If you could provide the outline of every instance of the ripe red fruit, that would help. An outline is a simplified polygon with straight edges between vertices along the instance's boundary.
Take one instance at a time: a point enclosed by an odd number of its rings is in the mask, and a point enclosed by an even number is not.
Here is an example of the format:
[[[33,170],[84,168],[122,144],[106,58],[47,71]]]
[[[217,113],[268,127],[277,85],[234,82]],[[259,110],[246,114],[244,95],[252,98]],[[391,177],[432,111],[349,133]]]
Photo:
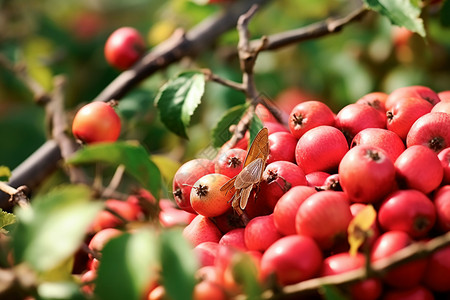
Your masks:
[[[438,227],[441,232],[446,232],[450,231],[450,185],[446,185],[438,189],[435,194],[433,198],[436,210]]]
[[[420,98],[399,98],[391,108],[386,114],[387,118],[387,129],[391,131],[396,133],[401,139],[405,140],[409,130],[413,124],[418,118],[431,111],[433,107],[433,105],[427,101]]]
[[[101,252],[106,244],[108,243],[110,239],[117,237],[123,233],[121,230],[114,228],[107,228],[102,230],[101,230],[94,235],[89,242],[88,247],[92,250],[96,252]]]
[[[402,87],[397,89],[390,93],[386,101],[385,105],[387,110],[390,110],[399,98],[418,98],[423,99],[429,102],[434,105],[441,101],[437,93],[428,87],[416,85],[417,86],[412,86]]]
[[[213,266],[216,258],[219,246],[220,245],[216,242],[203,242],[194,247],[193,250],[195,256],[198,260],[200,267],[209,266]]]
[[[316,186],[316,190],[323,191],[325,190],[342,191],[342,188],[340,184],[339,174],[330,174],[325,180],[322,186]]]
[[[161,209],[161,210],[159,214],[159,220],[162,226],[166,228],[169,228],[177,226],[186,226],[194,219],[197,214],[190,213],[175,207],[168,207]]]
[[[261,259],[261,278],[266,281],[271,274],[275,275],[277,282],[282,285],[287,285],[297,283],[315,277],[319,271],[323,260],[322,252],[314,240],[310,237],[298,235],[292,235],[281,238],[270,246],[264,253]]]
[[[245,243],[245,229],[243,228],[238,228],[231,230],[224,234],[220,240],[218,244],[223,245],[231,246],[244,251],[248,250],[248,249]]]
[[[356,253],[356,255],[352,255],[347,252],[332,255],[324,259],[320,274],[320,276],[327,276],[340,274],[365,267],[365,256],[361,253]],[[379,279],[371,278],[348,286],[351,299],[358,300],[373,300],[378,299],[382,291],[382,284]]]
[[[385,115],[386,111],[385,104],[388,94],[381,92],[373,92],[365,95],[356,101],[355,103],[360,104],[368,105],[371,106],[380,112],[381,114]]]
[[[276,161],[267,165],[262,176],[262,180],[260,184],[260,189],[257,195],[257,200],[273,210],[279,198],[291,188],[300,185],[307,185],[306,177],[302,169],[292,162],[284,161]]]
[[[335,126],[342,131],[347,138],[349,143],[357,133],[364,129],[369,128],[386,128],[386,116],[382,115],[378,110],[373,107],[366,105],[353,103],[345,106],[340,110],[336,116],[335,121]]]
[[[441,112],[450,113],[450,101],[442,101],[438,103],[432,108],[431,112]]]
[[[405,150],[397,159],[395,162],[395,167],[397,174],[397,178],[400,184],[412,189],[416,189],[426,194],[428,194],[439,186],[443,177],[443,167],[436,153],[430,149],[422,145],[412,145]]]
[[[119,117],[113,108],[108,104],[104,102],[91,102],[91,103],[84,105],[76,114],[73,120],[72,127],[73,135],[83,143],[90,144],[101,142],[113,142],[117,140],[120,134],[121,128],[121,122]]]
[[[186,226],[183,230],[183,234],[184,238],[190,242],[194,247],[199,244],[205,242],[214,242],[219,243],[222,234],[213,222],[208,218],[201,215],[197,215],[191,222],[190,224]]]
[[[129,27],[121,27],[113,32],[108,38],[105,44],[104,50],[105,58],[110,65],[120,70],[125,70],[135,64],[145,51],[145,42],[142,36],[136,29]]]
[[[97,232],[103,229],[108,228],[112,228],[119,227],[124,225],[124,220],[131,221],[136,221],[142,216],[142,212],[140,207],[136,204],[131,202],[114,199],[105,200],[105,208],[115,212],[116,214],[120,215],[123,219],[121,219],[112,213],[106,210],[100,211],[94,219],[90,227],[89,232]]]
[[[227,176],[231,178],[235,176],[242,170],[245,158],[247,153],[245,150],[237,148],[232,148],[225,151],[219,155],[215,161],[215,173],[219,173]]]
[[[276,97],[275,102],[276,105],[280,110],[289,114],[295,106],[302,102],[308,101],[316,97],[310,93],[297,87],[288,87],[280,92]]]
[[[208,159],[200,158],[196,158],[198,159],[193,159],[183,164],[177,171],[174,176],[173,181],[173,192],[174,198],[179,208],[191,213],[196,213],[192,208],[190,202],[190,195],[192,187],[196,181],[205,175],[212,173],[214,173],[214,162]]]
[[[443,168],[443,172],[444,172],[443,176],[442,185],[450,184],[450,146],[449,148],[445,148],[445,149],[439,152],[438,157],[440,161]]]
[[[218,216],[226,212],[230,206],[229,202],[233,196],[234,191],[227,193],[220,191],[221,187],[230,180],[230,177],[222,174],[212,173],[203,176],[195,182],[191,190],[190,198],[191,206],[197,213],[207,217],[213,217]]]
[[[417,259],[394,268],[387,272],[382,278],[384,282],[393,287],[402,288],[410,288],[416,286],[422,280],[425,269],[427,265],[427,259]],[[413,241],[407,233],[403,231],[389,231],[382,234],[374,243],[371,254],[371,259],[372,263],[388,257],[413,243]]]
[[[388,290],[384,293],[383,300],[434,300],[435,298],[430,290],[420,285],[418,285],[413,287],[405,289],[392,289]]]
[[[319,126],[324,125],[333,126],[335,122],[335,116],[331,109],[324,103],[319,101],[307,101],[299,104],[294,107],[291,112],[289,118],[289,126],[290,130],[294,137],[298,139],[306,132],[311,129]]]
[[[450,90],[445,90],[447,91],[442,91],[438,93],[438,95],[442,102],[446,102],[450,101]]]
[[[207,280],[203,280],[203,281],[198,282],[194,287],[192,298],[194,300],[208,300],[212,299],[223,300],[229,299],[223,287],[219,284],[218,283]]]
[[[352,147],[343,158],[339,166],[339,181],[343,190],[350,200],[350,201],[364,203],[375,203],[379,201],[385,196],[393,190],[395,179],[395,171],[394,164],[387,155],[385,151],[378,147],[363,145]]]
[[[270,215],[262,216],[252,218],[245,228],[244,236],[245,240],[245,244],[249,250],[264,251],[277,240],[283,236],[277,231],[274,222],[273,214]]]
[[[450,146],[450,129],[450,114],[439,112],[431,112],[424,115],[415,121],[407,135],[406,142],[407,147],[414,145],[424,145],[438,153],[442,150]]]
[[[316,172],[312,172],[305,175],[307,181],[307,185],[313,187],[318,187],[323,186],[325,181],[330,175],[329,173],[321,171],[314,171]]]
[[[284,161],[295,162],[295,148],[297,143],[297,139],[289,132],[276,132],[268,135],[269,147],[269,154],[267,158],[267,164],[277,161]]]
[[[348,150],[348,144],[344,135],[341,131],[334,127],[323,125],[309,130],[298,141],[295,152],[297,165],[307,174],[316,171],[321,171],[332,172],[338,167],[339,163]]]
[[[284,235],[296,234],[295,220],[298,209],[305,199],[317,192],[313,187],[305,186],[295,186],[283,195],[276,204],[273,213],[275,227],[276,227],[278,231]]]
[[[343,192],[329,191],[322,191],[311,195],[300,205],[295,220],[296,230],[299,235],[304,235],[312,237],[322,249],[326,250],[330,249],[337,244],[347,236],[347,229],[352,217],[348,200]]]
[[[376,128],[368,128],[359,132],[352,140],[351,147],[359,145],[363,145],[374,146],[378,147],[384,150],[393,163],[401,153],[405,150],[405,146],[401,138],[395,133],[391,131],[386,129]]]
[[[434,205],[430,199],[424,194],[417,190],[398,190],[387,197],[380,206],[378,213],[378,221],[381,227],[384,231],[397,230],[403,231],[413,238],[416,239],[425,237],[434,225],[436,218],[436,214]]]
[[[424,285],[433,291],[440,292],[446,292],[450,291],[450,246],[447,246],[439,250],[438,250],[430,255],[427,267],[425,271],[423,279]]]

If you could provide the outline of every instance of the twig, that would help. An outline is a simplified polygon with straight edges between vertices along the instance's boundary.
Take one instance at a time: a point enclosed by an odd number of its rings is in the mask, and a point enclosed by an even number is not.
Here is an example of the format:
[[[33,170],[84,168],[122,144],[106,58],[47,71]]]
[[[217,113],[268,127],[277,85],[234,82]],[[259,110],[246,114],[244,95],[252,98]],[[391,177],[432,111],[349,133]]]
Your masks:
[[[390,270],[403,264],[411,261],[429,256],[432,253],[450,245],[450,232],[426,242],[416,242],[400,250],[387,258],[371,263],[370,271],[367,272],[367,268],[363,268],[336,275],[321,277],[308,280],[295,284],[286,286],[281,289],[280,294],[277,294],[270,290],[263,292],[262,299],[282,299],[284,295],[290,297],[304,295],[317,290],[324,285],[333,285],[337,286],[342,285],[349,284],[372,277],[381,277]]]
[[[68,128],[68,122],[64,106],[64,93],[66,82],[66,78],[61,75],[54,78],[54,91],[50,101],[47,107],[47,115],[51,115],[52,133],[52,137],[57,143],[60,149],[62,158],[66,159],[67,158],[79,149],[79,145],[67,134]],[[67,166],[71,183],[87,183],[87,179],[81,168],[74,166]]]
[[[223,78],[215,74],[209,69],[203,69],[202,71],[206,77],[206,80],[212,81],[220,84],[224,86],[229,87],[235,90],[245,93],[245,88],[243,84]]]
[[[125,166],[122,164],[117,167],[115,172],[109,184],[103,191],[101,194],[102,197],[109,197],[113,195],[117,189],[122,179],[123,175],[125,171]]]
[[[205,20],[189,31],[185,33],[178,31],[167,41],[162,43],[147,54],[134,66],[130,69],[123,72],[104,89],[93,101],[108,101],[112,99],[119,100],[144,79],[175,62],[179,61],[184,57],[189,56],[194,57],[209,47],[225,32],[235,27],[236,22],[238,18],[243,12],[247,11],[252,4],[257,4],[261,6],[271,1],[269,0],[244,0],[240,1],[235,1],[227,7],[225,11],[220,13]],[[13,186],[27,185],[31,190],[51,172],[56,169],[58,163],[62,157],[61,153],[56,142],[52,140],[49,140],[13,171],[9,184]],[[0,192],[0,207],[7,210],[11,209],[11,205],[7,200],[6,194]]]
[[[362,5],[347,15],[340,18],[331,18],[300,28],[272,35],[266,37],[267,41],[264,46],[260,51],[274,50],[301,42],[307,40],[309,40],[335,33],[339,32],[345,26],[362,18],[368,11],[364,5]],[[254,40],[249,43],[253,47],[259,46],[260,40]]]
[[[0,181],[0,190],[10,195],[10,199],[9,200],[13,205],[16,204],[23,208],[28,208],[29,206],[29,200],[26,194],[28,192],[28,188],[25,186],[21,186],[17,188],[18,189],[12,187],[4,182]]]

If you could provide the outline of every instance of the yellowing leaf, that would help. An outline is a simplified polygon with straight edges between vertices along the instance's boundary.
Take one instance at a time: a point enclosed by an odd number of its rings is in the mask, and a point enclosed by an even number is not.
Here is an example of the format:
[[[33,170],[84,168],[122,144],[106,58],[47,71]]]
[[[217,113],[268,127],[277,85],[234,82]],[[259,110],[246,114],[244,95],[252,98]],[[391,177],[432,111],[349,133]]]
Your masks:
[[[5,166],[0,166],[0,180],[5,179],[4,181],[8,181],[11,176],[11,172],[9,168]]]
[[[349,251],[351,255],[355,255],[359,247],[363,244],[366,239],[371,233],[371,227],[375,221],[377,215],[375,210],[372,205],[368,205],[363,209],[353,218],[348,227],[348,240],[350,247],[350,251]]]

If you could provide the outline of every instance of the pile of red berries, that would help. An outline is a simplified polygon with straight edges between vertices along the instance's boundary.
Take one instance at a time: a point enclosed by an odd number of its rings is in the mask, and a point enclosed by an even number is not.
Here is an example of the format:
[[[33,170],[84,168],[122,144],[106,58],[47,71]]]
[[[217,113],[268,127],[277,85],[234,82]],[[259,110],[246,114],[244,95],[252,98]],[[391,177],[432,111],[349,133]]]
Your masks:
[[[185,223],[184,236],[191,243],[201,266],[198,271],[203,280],[196,286],[194,298],[199,299],[206,295],[211,299],[225,299],[245,291],[233,272],[233,258],[238,253],[246,253],[254,262],[259,282],[265,287],[284,286],[327,275],[340,274],[363,267],[367,256],[373,262],[386,258],[416,241],[425,242],[450,230],[450,92],[437,93],[424,86],[410,86],[398,89],[389,94],[379,92],[367,94],[353,104],[346,105],[336,114],[321,101],[304,101],[295,106],[289,116],[289,129],[282,126],[268,113],[260,116],[268,130],[269,155],[261,181],[252,191],[245,212],[248,224],[231,208],[230,201],[233,194],[219,191],[226,182],[241,172],[247,152],[248,136],[234,148],[222,151],[214,160],[199,158],[187,162],[178,169],[173,181],[173,190],[176,203],[186,214],[169,205],[179,215],[172,214],[163,207],[160,221],[167,226]],[[418,259],[394,268],[381,277],[374,277],[345,286],[343,291],[353,299],[433,299],[447,295],[450,290],[450,246],[439,250],[425,258]],[[354,218],[370,204],[376,212],[376,219],[370,226],[366,239],[356,254],[349,254],[348,228]],[[167,221],[167,215],[172,215],[172,221]],[[367,249],[369,256],[362,254]]]

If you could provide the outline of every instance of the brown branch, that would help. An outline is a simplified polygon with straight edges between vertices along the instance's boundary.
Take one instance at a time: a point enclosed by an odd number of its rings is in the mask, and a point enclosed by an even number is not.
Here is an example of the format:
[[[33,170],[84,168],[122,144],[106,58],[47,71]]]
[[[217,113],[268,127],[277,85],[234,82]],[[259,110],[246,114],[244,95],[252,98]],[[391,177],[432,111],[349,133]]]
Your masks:
[[[266,37],[267,41],[261,51],[273,50],[299,43],[300,42],[321,37],[338,32],[344,28],[347,25],[362,18],[368,11],[364,5],[362,5],[344,17],[338,18],[331,18],[300,28],[276,34],[272,35]],[[250,43],[252,47],[256,47],[260,42],[259,40],[255,40]]]
[[[235,27],[236,21],[241,14],[246,11],[254,4],[263,5],[271,1],[269,0],[245,0],[241,1],[235,1],[228,6],[226,10],[205,20],[187,32],[176,31],[170,39],[162,43],[147,54],[134,66],[130,69],[123,72],[104,89],[93,101],[108,101],[114,99],[119,100],[144,79],[187,56],[195,56],[214,44],[217,38],[227,31]],[[53,140],[49,140],[37,150],[13,171],[9,184],[13,186],[27,185],[32,191],[48,174],[56,169],[58,163],[61,159],[62,155],[57,143]],[[12,208],[5,193],[0,193],[0,208],[8,210]]]
[[[66,159],[79,149],[79,145],[75,141],[68,133],[69,129],[69,125],[64,107],[64,93],[66,82],[66,78],[62,75],[54,77],[54,89],[53,94],[49,103],[47,106],[47,115],[51,116],[52,132],[52,137],[57,143],[60,149],[62,158]],[[67,170],[71,183],[87,183],[87,179],[81,168],[74,166],[67,166]]]
[[[245,93],[245,88],[243,84],[242,83],[238,83],[219,76],[218,75],[213,73],[210,69],[203,69],[202,71],[206,77],[206,80],[218,83],[224,86],[229,87],[235,90]]]
[[[422,258],[426,257],[438,250],[450,245],[450,232],[426,242],[416,242],[400,250],[387,258],[371,263],[369,270],[363,268],[336,275],[321,277],[308,280],[295,284],[282,287],[279,293],[271,290],[265,291],[262,296],[262,299],[283,299],[283,295],[290,298],[307,294],[318,290],[325,285],[332,285],[337,286],[349,284],[372,277],[382,277],[388,271],[405,263]]]

